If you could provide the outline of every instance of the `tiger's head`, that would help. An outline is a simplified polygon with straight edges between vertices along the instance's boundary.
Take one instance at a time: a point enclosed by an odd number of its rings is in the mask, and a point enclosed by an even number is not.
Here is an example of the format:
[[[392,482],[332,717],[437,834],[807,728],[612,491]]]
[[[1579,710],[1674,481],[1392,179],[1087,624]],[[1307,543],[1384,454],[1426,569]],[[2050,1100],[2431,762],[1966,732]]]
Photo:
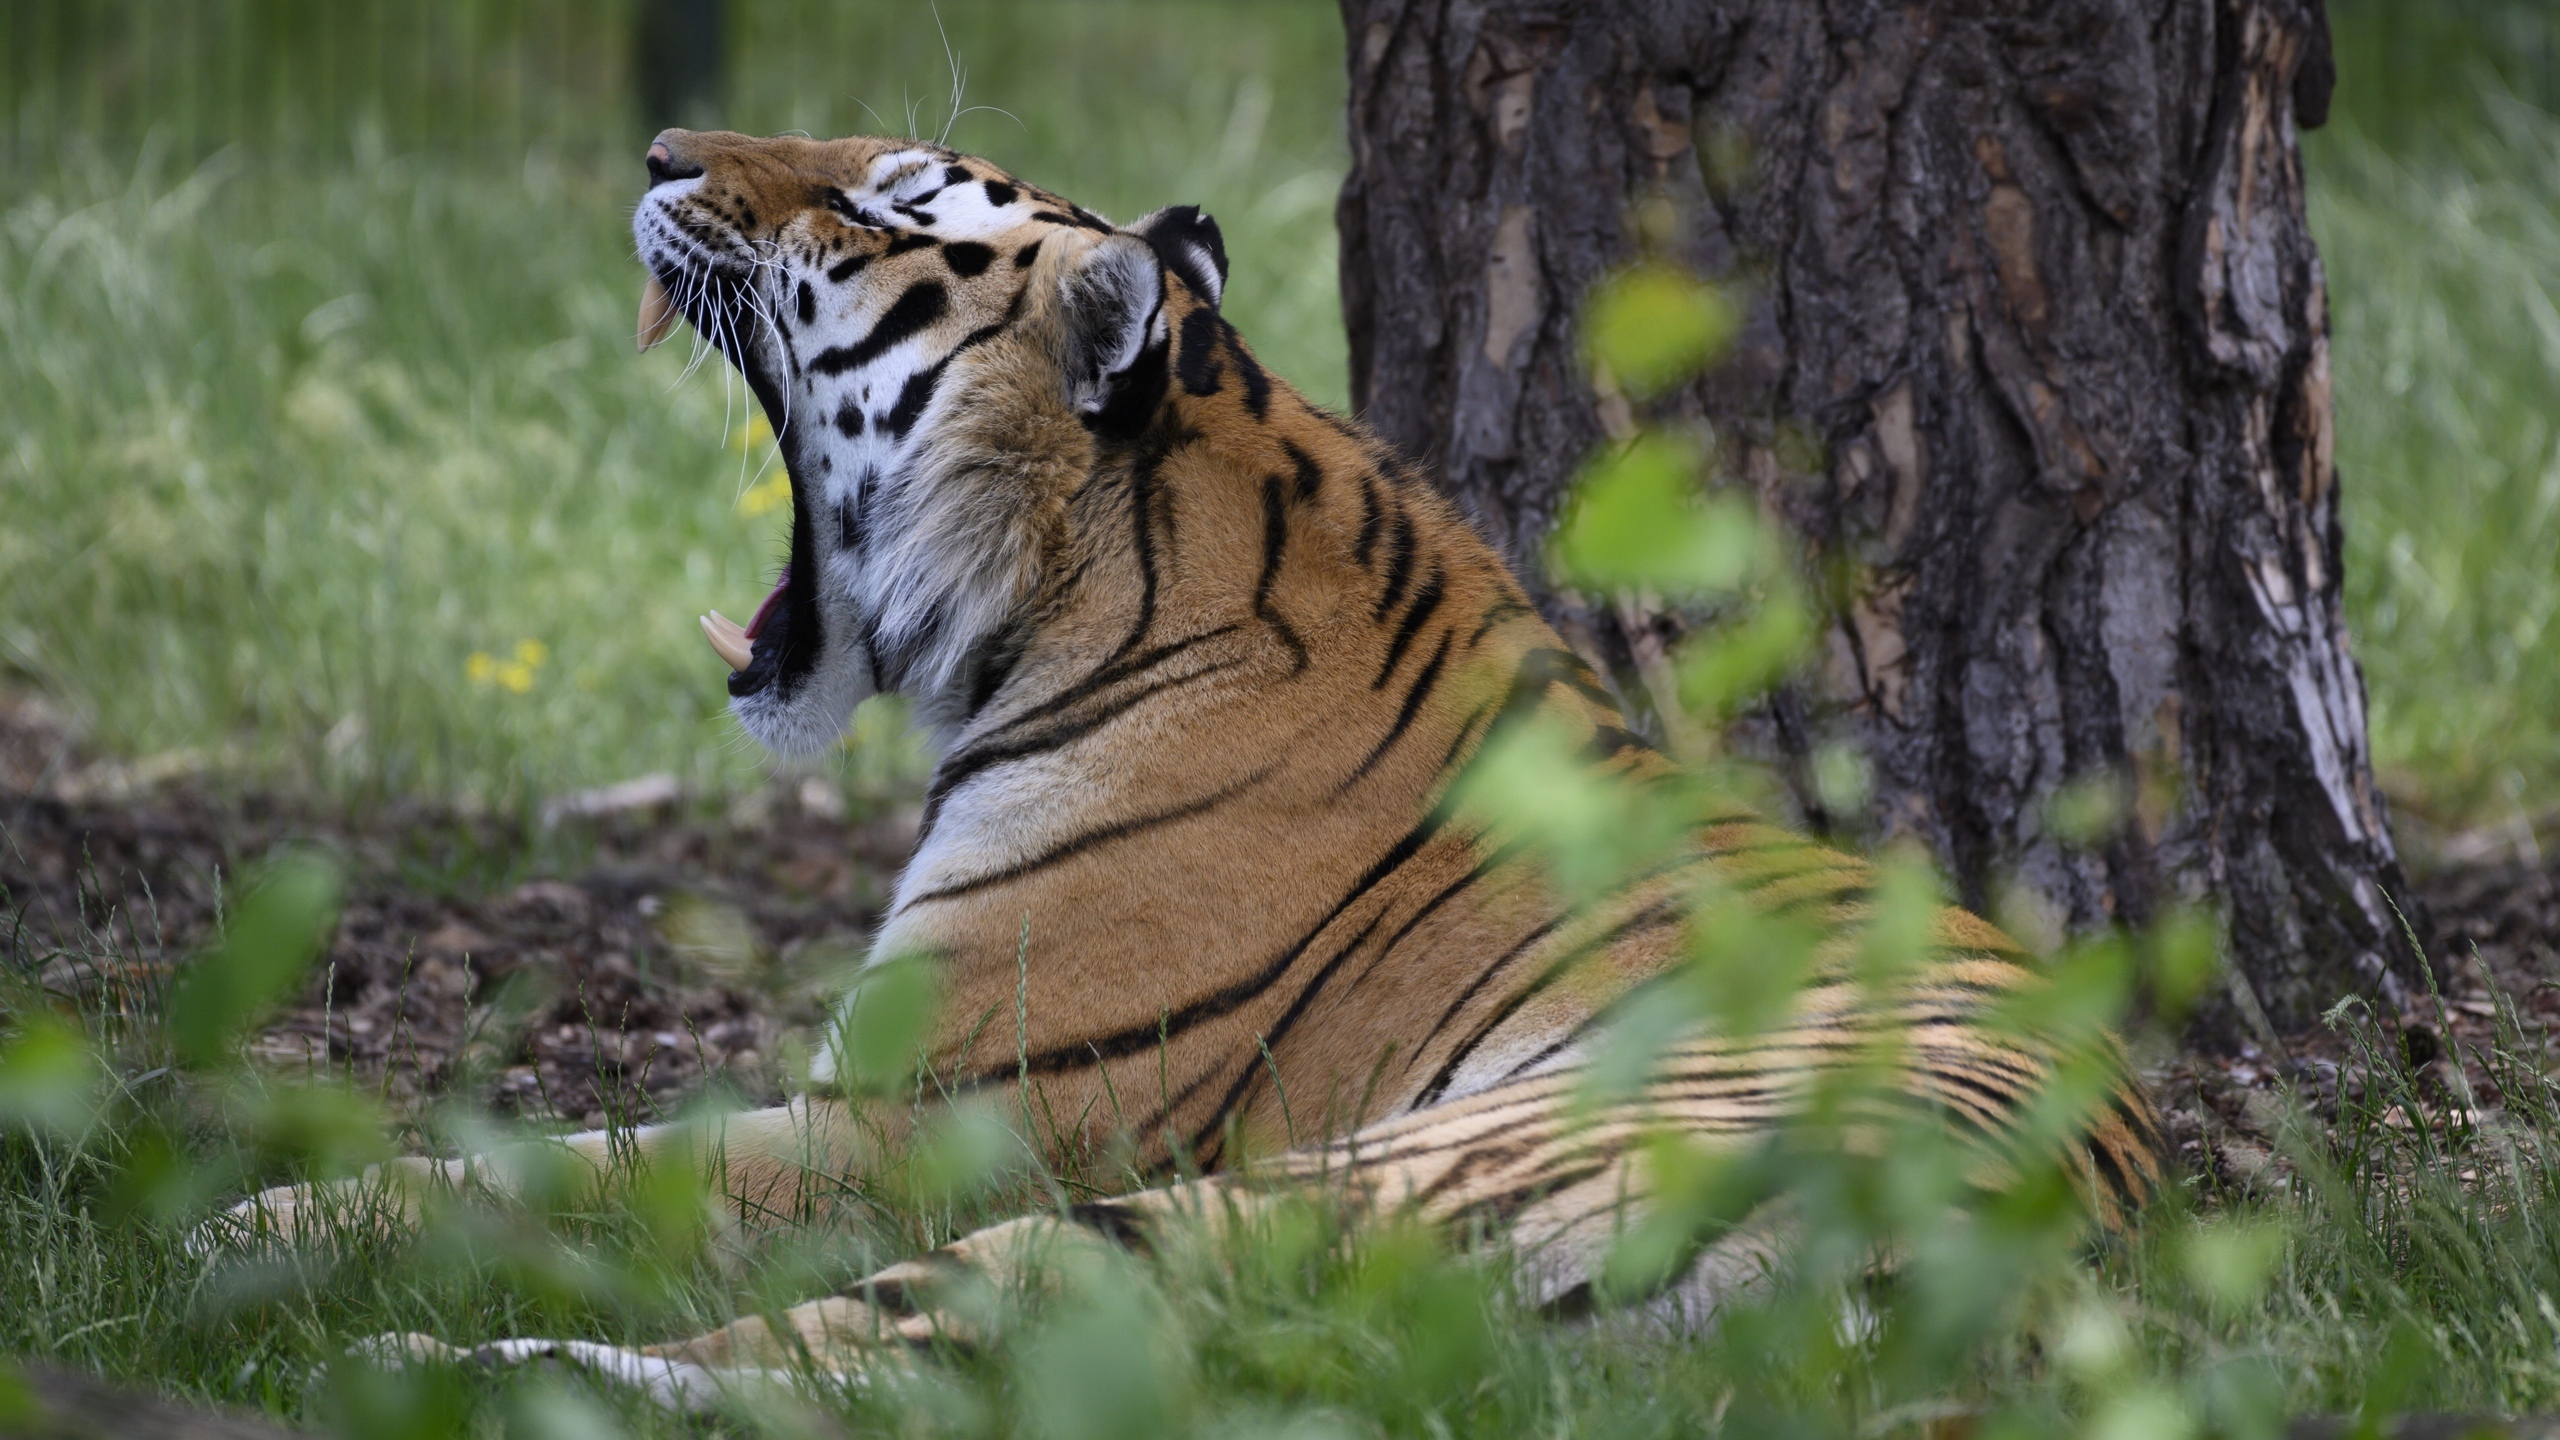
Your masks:
[[[704,630],[730,667],[731,709],[751,736],[779,752],[815,751],[838,739],[857,703],[878,690],[901,690],[932,703],[961,684],[973,653],[1036,585],[1041,518],[1110,447],[1133,443],[1165,401],[1171,335],[1186,313],[1216,310],[1227,268],[1216,224],[1191,206],[1162,210],[1124,229],[980,160],[915,140],[865,137],[828,141],[667,130],[647,150],[649,186],[633,218],[639,253],[648,270],[639,341],[647,349],[681,317],[741,372],[772,426],[793,492],[789,557],[779,582],[747,626],[706,615]]]

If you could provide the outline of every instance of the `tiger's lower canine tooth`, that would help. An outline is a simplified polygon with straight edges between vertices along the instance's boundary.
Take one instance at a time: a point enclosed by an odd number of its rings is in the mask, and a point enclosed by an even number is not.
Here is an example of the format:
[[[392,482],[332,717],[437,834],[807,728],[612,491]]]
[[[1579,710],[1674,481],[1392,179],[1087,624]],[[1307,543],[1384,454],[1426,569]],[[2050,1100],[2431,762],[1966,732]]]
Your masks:
[[[666,290],[655,275],[651,274],[646,280],[639,307],[636,337],[638,351],[644,353],[662,342],[673,329],[678,315]]]
[[[734,671],[744,671],[752,661],[752,643],[746,636],[742,627],[713,610],[699,618],[702,628],[711,646]]]

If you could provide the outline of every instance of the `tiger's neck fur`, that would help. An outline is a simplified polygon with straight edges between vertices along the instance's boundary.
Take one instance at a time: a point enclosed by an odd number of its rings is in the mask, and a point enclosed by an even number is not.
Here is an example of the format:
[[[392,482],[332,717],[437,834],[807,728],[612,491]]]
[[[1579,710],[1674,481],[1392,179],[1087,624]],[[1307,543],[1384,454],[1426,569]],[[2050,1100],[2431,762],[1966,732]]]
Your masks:
[[[901,543],[915,554],[970,555],[942,578],[946,606],[992,618],[920,708],[946,735],[921,835],[874,953],[935,952],[947,974],[946,1040],[962,1073],[1001,1083],[1028,1066],[1049,1107],[1083,1123],[1214,1151],[1228,1122],[1303,1139],[1495,1079],[1588,1019],[1595,997],[1520,1004],[1550,968],[1560,917],[1522,865],[1485,856],[1438,804],[1499,710],[1546,707],[1631,764],[1651,763],[1491,549],[1415,474],[1358,427],[1318,409],[1264,370],[1216,312],[1177,291],[1165,398],[1131,443],[1097,447],[1059,406],[1038,355],[996,353],[967,375],[937,436],[931,492],[961,537],[911,530]],[[1657,965],[1677,925],[1621,944],[1628,974]]]

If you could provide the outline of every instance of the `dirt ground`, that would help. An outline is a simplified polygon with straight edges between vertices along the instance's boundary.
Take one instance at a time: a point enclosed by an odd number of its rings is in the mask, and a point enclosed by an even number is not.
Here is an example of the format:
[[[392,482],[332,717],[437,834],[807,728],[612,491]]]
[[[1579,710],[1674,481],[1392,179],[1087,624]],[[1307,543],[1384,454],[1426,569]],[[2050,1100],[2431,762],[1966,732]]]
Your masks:
[[[332,1072],[380,1094],[397,1114],[462,1085],[499,1113],[585,1124],[656,1118],[713,1082],[752,1102],[779,1098],[809,1039],[828,980],[856,961],[914,832],[911,807],[850,816],[833,784],[779,784],[719,810],[654,779],[567,799],[552,824],[407,805],[357,812],[214,788],[176,768],[95,760],[41,702],[0,695],[0,964],[63,998],[121,1011],[147,999],[211,932],[226,894],[279,847],[306,846],[336,859],[347,880],[336,938],[303,993],[252,1045],[256,1058],[278,1070]]]
[[[406,805],[356,812],[212,787],[180,765],[100,760],[40,700],[0,693],[0,965],[62,998],[116,1010],[140,1004],[210,934],[227,890],[279,846],[310,846],[337,858],[348,879],[337,937],[304,993],[253,1044],[258,1059],[279,1070],[335,1073],[380,1094],[397,1114],[459,1090],[502,1114],[583,1125],[658,1118],[713,1083],[752,1103],[779,1099],[803,1060],[830,985],[857,960],[914,834],[914,807],[893,798],[851,814],[833,783],[784,779],[721,808],[652,778],[554,802],[549,822]],[[2501,990],[2540,1039],[2560,1027],[2560,860],[2539,855],[2530,838],[2420,836],[2420,896],[2450,978],[2443,1017],[2410,1025],[2404,1043],[2450,1105],[2459,1082],[2446,1057],[2487,1046]],[[2150,1076],[2185,1166],[2246,1185],[2268,1173],[2282,1089],[2325,1111],[2362,1080],[2338,1035],[2319,1031],[2244,1047],[2236,1056],[2180,1056]],[[2473,1104],[2495,1105],[2495,1090],[2475,1070]]]

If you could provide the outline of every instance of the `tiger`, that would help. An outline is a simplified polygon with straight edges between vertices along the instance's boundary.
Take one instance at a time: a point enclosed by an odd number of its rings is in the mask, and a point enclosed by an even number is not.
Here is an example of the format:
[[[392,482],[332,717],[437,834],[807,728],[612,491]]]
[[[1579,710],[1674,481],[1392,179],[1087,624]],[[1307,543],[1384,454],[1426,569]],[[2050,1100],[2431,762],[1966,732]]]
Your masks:
[[[1784,1023],[1746,1039],[1695,1032],[1668,1047],[1639,1093],[1595,1109],[1573,1101],[1598,1039],[1624,999],[1684,962],[1689,898],[1702,874],[1828,928],[1835,962],[1869,911],[1876,870],[1741,809],[1704,817],[1677,863],[1577,905],[1528,846],[1504,843],[1451,794],[1497,726],[1535,720],[1568,736],[1593,774],[1643,780],[1678,768],[1629,729],[1605,682],[1545,621],[1525,586],[1414,463],[1266,370],[1220,309],[1230,266],[1213,217],[1176,205],[1122,227],[979,158],[906,137],[800,138],[666,130],[650,146],[633,231],[645,268],[640,347],[686,323],[742,377],[770,422],[791,485],[787,562],[749,623],[703,615],[739,727],[778,754],[837,745],[865,697],[894,691],[937,743],[915,844],[871,944],[872,962],[927,955],[943,998],[929,1056],[943,1094],[1037,1105],[1049,1153],[1116,1142],[1163,1184],[1008,1220],[786,1311],[656,1346],[499,1341],[481,1359],[560,1355],[675,1390],[802,1363],[838,1371],[966,1329],[933,1298],[955,1271],[1013,1279],[1048,1245],[1094,1244],[1143,1253],[1172,1214],[1246,1214],[1320,1178],[1355,1215],[1500,1234],[1535,1304],[1561,1313],[1591,1302],[1602,1254],[1647,1185],[1638,1142],[1663,1125],[1726,1151],[1767,1139],[1857,1034],[1908,1024],[1896,1086],[1990,1136],[2016,1127],[2054,1052],[1985,1022],[1993,1006],[2040,983],[2037,960],[1990,923],[1952,906],[1937,913],[1926,970],[1893,1004],[1870,1003],[1836,963],[1817,970]],[[799,1097],[705,1131],[669,1125],[563,1142],[605,1176],[617,1146],[706,1166],[741,1217],[806,1215],[908,1122],[846,1086],[840,1046],[823,1048]],[[2121,1225],[2163,1184],[2165,1157],[2151,1105],[2123,1067],[2069,1162],[2102,1225]],[[1778,1229],[1743,1227],[1669,1287],[1700,1315],[1782,1243]],[[288,1228],[312,1193],[284,1186],[243,1203],[243,1221]],[[403,1161],[410,1179],[462,1178],[460,1162]],[[502,1157],[467,1173],[504,1190]]]

